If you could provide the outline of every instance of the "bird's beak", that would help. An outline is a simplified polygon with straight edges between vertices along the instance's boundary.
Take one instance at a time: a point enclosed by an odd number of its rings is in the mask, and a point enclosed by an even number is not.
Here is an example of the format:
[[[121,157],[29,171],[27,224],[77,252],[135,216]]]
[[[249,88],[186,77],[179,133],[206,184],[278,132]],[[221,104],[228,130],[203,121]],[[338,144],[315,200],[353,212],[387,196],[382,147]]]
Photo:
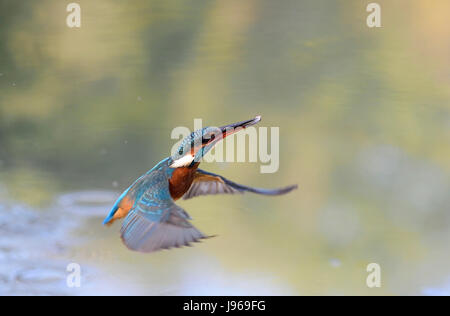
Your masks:
[[[175,168],[189,165],[197,161],[203,157],[210,149],[214,147],[216,143],[228,136],[238,132],[243,129],[256,124],[261,120],[261,116],[257,115],[255,118],[248,120],[227,125],[218,128],[216,133],[210,137],[201,139],[199,144],[194,143],[190,151],[185,153],[185,155],[173,162],[170,166],[171,168]]]
[[[218,128],[217,133],[215,136],[203,142],[202,147],[209,146],[214,146],[214,144],[230,135],[234,134],[238,132],[243,129],[256,124],[261,120],[261,116],[259,115],[254,118],[249,120],[239,122],[223,126]]]
[[[261,116],[257,115],[255,118],[248,120],[227,125],[223,126],[219,128],[222,133],[222,138],[224,138],[250,126],[257,124],[261,119]]]
[[[238,132],[243,129],[256,124],[261,120],[261,115],[256,115],[255,118],[248,120],[235,123],[223,126],[218,128],[218,131],[217,131],[219,135],[216,134],[216,137],[210,139],[205,142],[203,142],[203,147],[211,145],[211,146],[221,140],[229,136]]]

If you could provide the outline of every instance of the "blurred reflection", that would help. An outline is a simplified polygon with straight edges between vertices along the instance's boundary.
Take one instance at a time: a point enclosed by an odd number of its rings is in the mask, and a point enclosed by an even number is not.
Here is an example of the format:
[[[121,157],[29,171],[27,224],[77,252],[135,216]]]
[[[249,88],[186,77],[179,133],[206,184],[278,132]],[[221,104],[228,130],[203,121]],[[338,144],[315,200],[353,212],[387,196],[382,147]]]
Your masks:
[[[449,1],[439,0],[428,6],[422,1],[394,2],[381,0],[383,29],[366,28],[364,2],[294,1],[197,1],[187,0],[118,2],[78,0],[82,10],[82,28],[76,31],[65,26],[65,3],[58,1],[21,2],[5,0],[0,3],[0,243],[0,294],[427,294],[448,293],[449,261],[450,118],[449,31],[447,17]],[[208,164],[205,169],[224,174],[232,180],[269,187],[276,183],[299,183],[299,190],[278,200],[247,195],[236,197],[219,196],[184,202],[201,231],[219,233],[217,237],[189,248],[146,255],[129,252],[120,242],[117,231],[102,228],[101,221],[119,192],[166,155],[171,147],[170,131],[177,126],[192,126],[193,118],[202,118],[205,124],[218,125],[247,118],[261,113],[261,126],[280,126],[280,169],[275,175],[258,174],[259,164]],[[365,268],[370,261],[381,264],[383,284],[381,289],[367,289]],[[77,261],[84,271],[81,289],[66,288],[66,265]]]

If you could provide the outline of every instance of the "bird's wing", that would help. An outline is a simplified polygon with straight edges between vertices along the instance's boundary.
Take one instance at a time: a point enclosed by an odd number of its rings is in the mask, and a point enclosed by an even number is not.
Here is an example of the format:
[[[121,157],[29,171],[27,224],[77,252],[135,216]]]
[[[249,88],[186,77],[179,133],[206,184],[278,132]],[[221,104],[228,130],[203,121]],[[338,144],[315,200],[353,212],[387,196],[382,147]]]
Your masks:
[[[219,194],[233,194],[244,193],[246,191],[264,195],[280,195],[285,194],[297,188],[297,185],[293,185],[282,188],[272,189],[267,189],[255,188],[235,183],[219,175],[199,169],[197,169],[193,182],[188,191],[184,194],[183,199],[189,199],[197,196]]]
[[[142,252],[153,252],[162,249],[168,249],[174,247],[189,246],[191,242],[195,242],[207,237],[192,225],[188,220],[190,217],[182,208],[177,206],[169,197],[168,186],[160,186],[160,190],[149,190],[143,194],[126,217],[121,228],[121,237],[123,242],[129,249]]]

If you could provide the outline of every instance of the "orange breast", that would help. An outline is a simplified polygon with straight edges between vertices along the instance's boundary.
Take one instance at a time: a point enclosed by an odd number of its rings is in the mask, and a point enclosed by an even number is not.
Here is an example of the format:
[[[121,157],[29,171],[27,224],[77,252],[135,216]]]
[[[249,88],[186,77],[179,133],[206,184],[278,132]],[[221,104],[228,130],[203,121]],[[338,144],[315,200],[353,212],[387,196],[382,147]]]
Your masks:
[[[186,167],[176,168],[174,171],[171,178],[169,180],[169,189],[172,199],[176,200],[180,198],[187,192],[191,185],[194,179],[195,174],[197,170],[199,163],[197,163],[191,168]]]

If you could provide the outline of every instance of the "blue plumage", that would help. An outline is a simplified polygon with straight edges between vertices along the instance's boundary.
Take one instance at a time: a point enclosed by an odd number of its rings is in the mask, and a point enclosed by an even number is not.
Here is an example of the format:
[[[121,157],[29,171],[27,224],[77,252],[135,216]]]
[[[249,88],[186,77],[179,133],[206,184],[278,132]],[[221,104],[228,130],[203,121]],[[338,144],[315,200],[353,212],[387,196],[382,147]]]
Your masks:
[[[224,193],[228,194],[250,192],[266,195],[279,195],[292,191],[297,186],[290,186],[285,188],[272,190],[253,188],[235,183],[221,176],[198,169],[199,161],[217,142],[241,129],[259,122],[260,116],[254,119],[217,128],[208,127],[194,132],[183,140],[178,150],[174,155],[163,160],[150,170],[139,178],[121,194],[102,224],[111,224],[114,220],[125,217],[121,230],[121,237],[124,243],[129,249],[142,252],[149,252],[176,247],[186,246],[207,237],[193,226],[189,221],[191,219],[188,213],[175,204],[174,200],[181,197],[190,198],[201,195]]]

